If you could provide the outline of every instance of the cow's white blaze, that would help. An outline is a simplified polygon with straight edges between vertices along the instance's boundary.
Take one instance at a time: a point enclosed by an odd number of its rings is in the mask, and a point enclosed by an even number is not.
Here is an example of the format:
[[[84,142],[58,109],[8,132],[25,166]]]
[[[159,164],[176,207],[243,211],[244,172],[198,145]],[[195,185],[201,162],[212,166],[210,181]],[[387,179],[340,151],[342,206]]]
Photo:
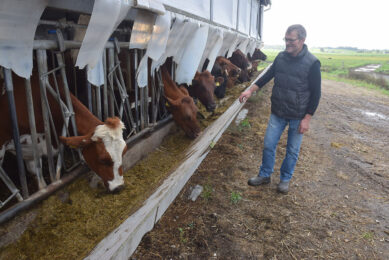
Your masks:
[[[106,150],[109,154],[113,162],[113,172],[114,176],[112,180],[108,182],[110,192],[119,186],[124,184],[123,176],[120,176],[119,169],[122,164],[122,154],[126,144],[123,138],[122,133],[123,129],[125,128],[123,123],[122,122],[114,129],[109,127],[105,125],[100,125],[96,127],[95,132],[91,139],[96,142],[99,138],[103,141]]]

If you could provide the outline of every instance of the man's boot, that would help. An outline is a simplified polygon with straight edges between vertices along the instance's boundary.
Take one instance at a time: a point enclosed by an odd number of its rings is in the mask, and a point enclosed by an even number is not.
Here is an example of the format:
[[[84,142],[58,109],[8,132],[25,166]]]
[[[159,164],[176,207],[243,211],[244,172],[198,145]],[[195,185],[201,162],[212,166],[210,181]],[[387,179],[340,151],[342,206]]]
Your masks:
[[[250,178],[248,181],[248,185],[252,186],[256,186],[268,184],[271,182],[271,178],[269,177],[255,176],[257,177]]]
[[[289,181],[280,181],[280,183],[279,183],[277,188],[278,192],[285,194],[287,194],[289,189]]]

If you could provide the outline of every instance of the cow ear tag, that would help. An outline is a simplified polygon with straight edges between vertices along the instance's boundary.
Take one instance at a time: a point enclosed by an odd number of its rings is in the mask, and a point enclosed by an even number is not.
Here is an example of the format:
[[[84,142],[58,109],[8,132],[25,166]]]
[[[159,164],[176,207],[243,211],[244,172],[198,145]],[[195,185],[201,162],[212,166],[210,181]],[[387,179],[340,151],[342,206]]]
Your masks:
[[[215,86],[216,84],[216,87],[220,86],[220,83],[218,82],[216,82]]]

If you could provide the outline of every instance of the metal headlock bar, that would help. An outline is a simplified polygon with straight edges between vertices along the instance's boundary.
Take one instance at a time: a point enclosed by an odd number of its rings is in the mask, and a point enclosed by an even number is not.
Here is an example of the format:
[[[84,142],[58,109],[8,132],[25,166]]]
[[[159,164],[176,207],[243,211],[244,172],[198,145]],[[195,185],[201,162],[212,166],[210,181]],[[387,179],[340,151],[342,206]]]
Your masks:
[[[63,123],[60,135],[67,136],[71,134],[77,135],[77,130],[66,73],[66,65],[64,59],[64,53],[71,49],[80,49],[81,42],[65,40],[60,30],[56,29],[57,40],[34,40],[34,46],[37,70],[39,75],[39,84],[44,130],[44,139],[46,144],[47,160],[42,160],[41,145],[42,138],[36,131],[34,108],[30,79],[25,80],[25,89],[27,101],[29,123],[31,132],[31,140],[28,145],[31,149],[31,161],[35,185],[29,185],[26,176],[26,170],[23,162],[24,154],[20,144],[11,73],[9,69],[4,69],[5,81],[14,133],[13,132],[16,155],[18,162],[19,184],[14,183],[0,164],[0,181],[4,183],[10,194],[4,199],[0,198],[0,208],[12,202],[15,196],[19,202],[0,213],[0,223],[8,220],[20,211],[30,207],[63,186],[65,182],[70,182],[81,173],[87,171],[84,166],[74,172],[75,168],[79,166],[82,161],[82,155],[80,150],[74,151],[66,148],[59,142],[49,101],[48,96],[52,96],[60,106]],[[89,85],[91,91],[88,97],[89,108],[94,115],[103,120],[110,116],[118,116],[125,123],[126,129],[125,135],[128,144],[132,143],[169,122],[173,119],[168,113],[164,105],[162,80],[159,72],[155,72],[153,77],[149,76],[149,84],[143,88],[139,88],[134,78],[141,59],[146,51],[136,49],[128,51],[129,42],[120,42],[116,40],[107,42],[103,53],[104,85],[100,86]],[[51,63],[58,66],[48,68],[48,50],[52,57]],[[126,49],[125,60],[120,60],[119,53],[121,49]],[[47,162],[48,174],[43,172],[43,161]],[[45,22],[41,24],[60,26],[64,27],[63,24]],[[61,78],[63,91],[61,92],[57,78]],[[29,186],[36,186],[38,190],[29,190]],[[127,79],[126,81],[122,71],[126,72]],[[157,77],[157,85],[154,77]],[[127,32],[131,30],[121,30]],[[57,182],[61,179],[61,184]]]

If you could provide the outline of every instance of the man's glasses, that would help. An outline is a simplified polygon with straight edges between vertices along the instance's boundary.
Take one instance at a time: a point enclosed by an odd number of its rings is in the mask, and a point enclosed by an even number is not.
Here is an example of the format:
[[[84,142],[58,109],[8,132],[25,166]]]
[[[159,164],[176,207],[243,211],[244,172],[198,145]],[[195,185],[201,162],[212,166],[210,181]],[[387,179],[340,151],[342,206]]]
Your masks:
[[[294,39],[288,38],[284,38],[282,39],[286,42],[290,42],[290,43],[294,42],[298,40],[298,38]]]

